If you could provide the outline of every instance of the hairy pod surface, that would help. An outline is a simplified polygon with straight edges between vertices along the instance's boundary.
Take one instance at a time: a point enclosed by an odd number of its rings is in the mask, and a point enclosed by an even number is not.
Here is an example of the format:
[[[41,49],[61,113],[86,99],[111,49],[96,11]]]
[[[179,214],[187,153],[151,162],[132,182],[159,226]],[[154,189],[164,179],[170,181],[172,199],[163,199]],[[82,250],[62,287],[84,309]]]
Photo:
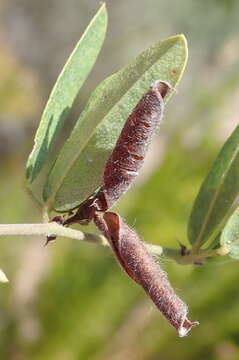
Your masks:
[[[138,174],[138,172],[142,166],[148,149],[156,129],[160,124],[163,115],[164,105],[164,98],[172,89],[168,83],[157,79],[152,85],[149,91],[144,95],[136,106],[131,114],[128,118],[123,128],[113,151],[106,163],[103,175],[103,184],[102,188],[83,203],[79,208],[75,216],[70,218],[65,222],[68,224],[75,222],[82,222],[92,220],[95,211],[105,211],[112,207],[115,203],[128,189]]]
[[[163,81],[157,80],[152,85],[150,89],[140,100],[127,120],[123,128],[113,151],[106,164],[103,177],[103,187],[101,191],[104,193],[108,208],[111,208],[114,204],[128,189],[131,184],[138,174],[138,172],[142,166],[148,149],[156,129],[159,125],[162,118],[164,107],[164,103],[163,99],[170,90],[172,90],[169,84]]]
[[[117,214],[112,212],[107,212],[103,214],[95,214],[94,222],[108,240],[118,261],[126,273],[137,283],[142,287],[160,311],[171,324],[172,326],[176,328],[180,337],[187,335],[191,328],[199,324],[198,322],[192,322],[187,319],[188,310],[186,304],[177,296],[168,280],[167,275],[155,261],[135,232],[127,226]]]

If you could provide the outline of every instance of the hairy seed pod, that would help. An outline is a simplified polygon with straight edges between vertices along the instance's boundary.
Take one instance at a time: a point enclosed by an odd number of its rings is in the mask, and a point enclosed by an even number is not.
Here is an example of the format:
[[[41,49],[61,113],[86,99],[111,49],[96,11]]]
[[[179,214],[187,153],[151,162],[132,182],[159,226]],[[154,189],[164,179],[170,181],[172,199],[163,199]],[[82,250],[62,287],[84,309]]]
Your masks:
[[[180,337],[187,335],[191,328],[199,324],[198,322],[190,322],[187,318],[188,309],[184,302],[176,295],[167,278],[166,274],[154,260],[152,256],[148,251],[143,243],[135,232],[127,226],[117,214],[112,212],[107,212],[103,214],[96,213],[94,220],[96,225],[108,240],[118,261],[127,274],[137,283],[142,286],[145,291],[154,303],[166,318],[170,322],[172,326],[176,328]]]
[[[123,128],[113,151],[106,163],[103,175],[103,187],[95,194],[94,194],[81,205],[74,216],[66,220],[66,224],[77,222],[85,223],[92,220],[95,211],[105,211],[112,207],[115,203],[128,189],[138,174],[138,172],[142,166],[149,146],[156,129],[159,125],[163,114],[164,106],[164,98],[172,89],[168,83],[157,79],[152,85],[149,91],[144,95],[136,106],[131,114],[128,118]]]
[[[126,192],[133,181],[136,177],[144,162],[145,157],[153,136],[157,127],[159,126],[163,113],[164,107],[164,103],[163,99],[168,92],[172,89],[168,83],[158,80],[152,84],[150,89],[141,99],[127,120],[122,130],[115,147],[105,166],[103,178],[103,187],[101,191],[104,193],[108,208],[111,208],[120,197]]]

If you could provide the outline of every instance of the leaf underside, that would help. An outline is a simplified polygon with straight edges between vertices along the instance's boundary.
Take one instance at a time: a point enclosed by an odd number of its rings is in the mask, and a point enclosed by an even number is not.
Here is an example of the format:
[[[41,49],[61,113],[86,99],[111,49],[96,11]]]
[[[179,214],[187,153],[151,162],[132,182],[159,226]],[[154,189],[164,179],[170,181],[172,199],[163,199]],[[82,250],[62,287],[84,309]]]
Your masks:
[[[87,28],[70,56],[58,78],[52,91],[41,118],[40,124],[35,136],[35,143],[32,151],[28,159],[26,169],[26,175],[28,183],[32,183],[37,177],[46,161],[48,160],[48,156],[56,137],[72,107],[74,101],[79,91],[90,72],[95,62],[104,41],[107,25],[107,12],[104,4],[103,4]]]
[[[183,35],[178,35],[156,43],[143,52],[134,60],[120,71],[104,80],[95,90],[92,94],[84,110],[80,116],[71,135],[63,147],[50,173],[44,188],[43,197],[55,210],[63,212],[75,208],[100,186],[103,168],[114,146],[126,120],[139,100],[148,89],[152,82],[158,79],[168,81],[174,88],[179,81],[184,70],[187,59],[187,43]]]
[[[239,126],[237,126],[233,133],[227,140],[214,163],[211,170],[202,185],[193,207],[189,221],[188,228],[188,235],[190,243],[197,247],[199,247],[203,245],[215,231],[219,231],[220,226],[230,214],[233,205],[239,193]]]

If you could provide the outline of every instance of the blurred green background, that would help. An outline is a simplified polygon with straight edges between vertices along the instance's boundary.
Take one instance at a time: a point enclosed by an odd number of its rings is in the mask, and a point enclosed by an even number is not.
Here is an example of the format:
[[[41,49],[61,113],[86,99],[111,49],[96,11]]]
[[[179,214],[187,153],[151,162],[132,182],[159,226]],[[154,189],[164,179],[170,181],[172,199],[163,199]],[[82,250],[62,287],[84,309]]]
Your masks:
[[[0,359],[67,360],[143,360],[202,359],[239,360],[239,312],[238,263],[227,258],[208,262],[203,267],[181,266],[164,257],[161,262],[178,294],[190,305],[190,319],[200,321],[200,326],[192,330],[188,337],[180,339],[146,297],[143,291],[120,270],[108,249],[67,239],[59,239],[48,247],[43,247],[44,240],[15,237],[0,239],[0,266],[8,275],[11,283],[0,286]],[[75,121],[90,93],[101,80],[124,65],[153,42],[178,33],[185,33],[189,46],[189,62],[177,93],[168,104],[160,135],[155,138],[143,169],[136,183],[118,205],[118,209],[130,225],[134,226],[145,241],[177,248],[179,240],[186,244],[186,226],[191,207],[200,185],[222,144],[238,123],[239,81],[239,27],[238,22],[239,2],[235,0],[204,1],[122,0],[118,1],[106,1],[109,13],[109,28],[104,48],[91,75],[79,96],[65,132],[70,132],[70,124]],[[100,5],[96,0],[50,0],[46,1],[13,0],[0,3],[0,183],[1,223],[41,222],[41,216],[23,189],[25,162],[33,143],[33,138],[44,105],[57,76],[72,49]]]

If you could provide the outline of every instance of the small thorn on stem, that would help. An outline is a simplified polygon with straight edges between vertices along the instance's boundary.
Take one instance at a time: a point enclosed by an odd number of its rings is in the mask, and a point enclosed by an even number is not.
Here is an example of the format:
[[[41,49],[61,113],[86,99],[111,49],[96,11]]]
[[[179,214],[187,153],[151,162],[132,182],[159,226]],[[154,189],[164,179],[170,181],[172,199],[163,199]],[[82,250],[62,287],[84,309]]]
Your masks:
[[[52,218],[50,222],[55,222],[60,225],[63,225],[65,220],[64,221],[64,217],[62,216],[54,216],[56,217]],[[56,236],[54,235],[49,235],[49,237],[48,235],[45,243],[44,246],[46,246],[50,243],[49,242],[55,241],[56,240]]]
[[[185,256],[190,255],[191,251],[190,253],[190,249],[189,251],[186,246],[179,241],[178,242],[181,249],[181,256]]]
[[[53,236],[47,236],[46,242],[45,242],[44,246],[46,246],[51,242],[56,240],[56,236],[52,235]]]

